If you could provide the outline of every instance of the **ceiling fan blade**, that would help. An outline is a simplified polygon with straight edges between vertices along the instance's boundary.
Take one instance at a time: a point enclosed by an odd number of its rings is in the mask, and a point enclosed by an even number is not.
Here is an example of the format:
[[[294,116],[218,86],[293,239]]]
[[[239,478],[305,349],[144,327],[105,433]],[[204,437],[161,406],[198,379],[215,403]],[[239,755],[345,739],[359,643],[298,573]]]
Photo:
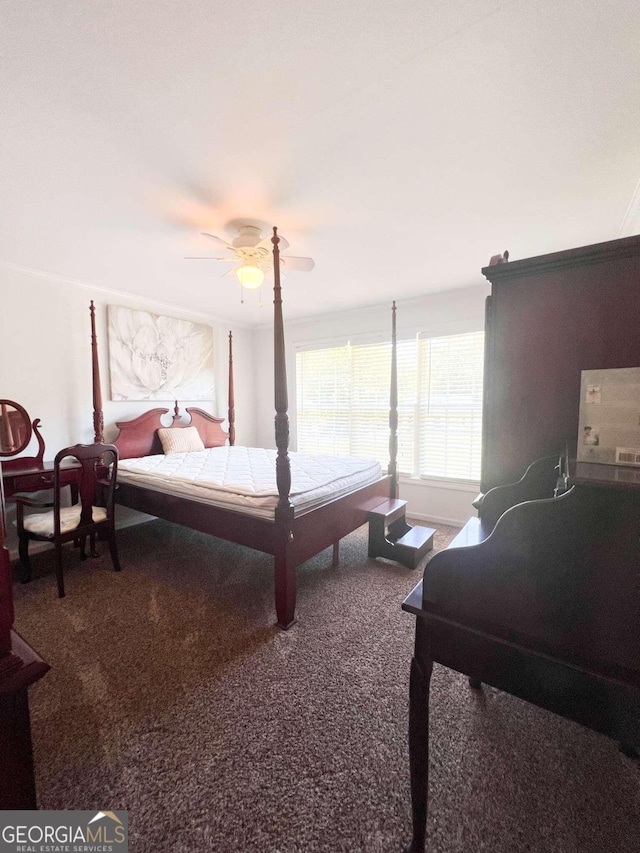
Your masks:
[[[223,239],[211,234],[205,232],[201,232],[201,235],[206,237],[211,240],[214,241],[219,248],[232,249],[232,245]]]
[[[223,262],[232,263],[237,262],[235,258],[218,257],[190,256],[185,256],[184,260],[185,259],[210,260],[222,261]]]
[[[315,266],[315,261],[311,258],[305,257],[281,256],[280,260],[286,270],[311,271]]]
[[[271,253],[273,246],[271,239],[271,234],[260,241],[256,246],[256,248],[267,248]],[[280,251],[283,251],[289,248],[289,243],[285,238],[278,234],[279,240],[278,246]]]

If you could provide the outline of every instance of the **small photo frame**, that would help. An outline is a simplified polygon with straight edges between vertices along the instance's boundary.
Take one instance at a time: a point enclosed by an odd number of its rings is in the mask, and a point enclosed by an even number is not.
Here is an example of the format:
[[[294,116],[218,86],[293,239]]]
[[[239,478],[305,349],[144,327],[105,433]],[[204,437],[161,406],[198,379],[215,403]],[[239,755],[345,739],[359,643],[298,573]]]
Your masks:
[[[587,385],[585,400],[586,404],[601,404],[601,385]]]
[[[586,446],[599,446],[599,428],[594,426],[585,425],[582,429],[582,436],[581,443]]]

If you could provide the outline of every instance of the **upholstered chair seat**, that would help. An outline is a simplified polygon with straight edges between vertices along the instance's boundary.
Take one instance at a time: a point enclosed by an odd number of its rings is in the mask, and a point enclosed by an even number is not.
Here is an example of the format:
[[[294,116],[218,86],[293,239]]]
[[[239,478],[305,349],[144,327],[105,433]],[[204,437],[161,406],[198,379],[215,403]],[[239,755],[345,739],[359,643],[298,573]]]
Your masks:
[[[42,513],[35,513],[24,517],[24,529],[29,532],[38,536],[53,539],[55,532],[55,516],[53,511]],[[66,533],[77,528],[80,523],[82,506],[78,505],[60,508],[60,533]],[[103,521],[107,518],[107,512],[105,508],[92,506],[92,520],[93,524]]]

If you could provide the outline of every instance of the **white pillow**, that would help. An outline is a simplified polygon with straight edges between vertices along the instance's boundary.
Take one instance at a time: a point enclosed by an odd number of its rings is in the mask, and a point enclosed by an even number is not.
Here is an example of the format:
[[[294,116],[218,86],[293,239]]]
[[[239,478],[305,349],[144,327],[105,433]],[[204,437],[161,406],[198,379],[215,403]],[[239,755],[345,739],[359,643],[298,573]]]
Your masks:
[[[204,445],[196,427],[192,426],[183,428],[162,428],[157,431],[161,442],[164,454],[168,454],[182,452],[204,450]]]

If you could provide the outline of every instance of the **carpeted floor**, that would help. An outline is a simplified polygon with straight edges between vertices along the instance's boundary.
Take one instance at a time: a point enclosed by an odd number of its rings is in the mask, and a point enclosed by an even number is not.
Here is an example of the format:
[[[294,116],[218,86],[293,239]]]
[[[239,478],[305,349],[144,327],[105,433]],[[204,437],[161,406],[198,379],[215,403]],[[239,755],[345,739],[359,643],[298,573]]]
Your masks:
[[[414,619],[400,610],[401,601],[422,575],[388,562],[367,560],[365,527],[343,541],[341,567],[331,568],[331,551],[324,552],[299,570],[298,624],[286,634],[275,628],[271,558],[158,520],[119,532],[122,572],[114,574],[105,546],[101,558],[80,564],[76,553],[67,552],[66,599],[57,600],[51,554],[34,556],[35,581],[15,588],[16,627],[53,667],[30,694],[39,804],[46,809],[128,809],[131,853],[235,853],[312,853],[400,851],[410,834],[407,734],[408,686]],[[430,846],[431,853],[525,853],[636,853],[640,847],[640,769],[607,739],[494,690],[472,691],[462,676],[436,666],[432,683]],[[455,530],[441,527],[436,546],[445,547]]]

